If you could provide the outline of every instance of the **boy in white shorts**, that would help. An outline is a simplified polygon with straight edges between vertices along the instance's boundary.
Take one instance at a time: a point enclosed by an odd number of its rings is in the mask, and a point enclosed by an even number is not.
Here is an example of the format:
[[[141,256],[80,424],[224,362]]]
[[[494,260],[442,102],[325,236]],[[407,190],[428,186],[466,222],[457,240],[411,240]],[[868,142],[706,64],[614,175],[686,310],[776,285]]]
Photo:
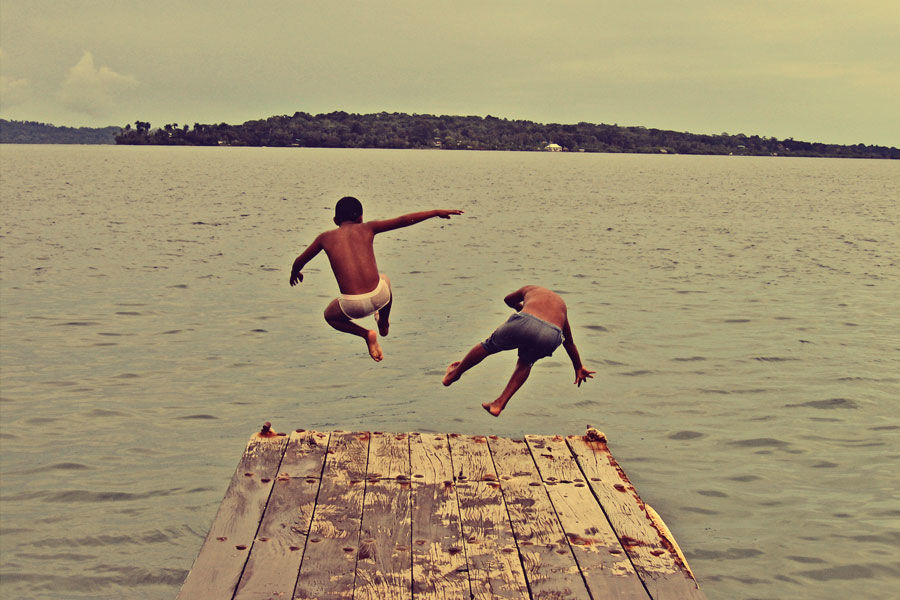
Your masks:
[[[295,260],[291,269],[290,286],[303,281],[302,268],[321,251],[325,251],[338,284],[341,295],[327,306],[324,313],[325,320],[337,330],[362,337],[366,342],[370,356],[377,362],[383,360],[383,351],[378,341],[378,332],[383,336],[388,335],[392,296],[389,279],[378,271],[374,253],[373,242],[375,234],[409,226],[434,217],[449,219],[451,215],[463,214],[462,210],[434,210],[407,214],[391,219],[362,222],[362,204],[355,198],[349,196],[340,199],[336,205],[334,221],[338,228],[321,233]],[[379,331],[365,329],[351,321],[374,314]]]

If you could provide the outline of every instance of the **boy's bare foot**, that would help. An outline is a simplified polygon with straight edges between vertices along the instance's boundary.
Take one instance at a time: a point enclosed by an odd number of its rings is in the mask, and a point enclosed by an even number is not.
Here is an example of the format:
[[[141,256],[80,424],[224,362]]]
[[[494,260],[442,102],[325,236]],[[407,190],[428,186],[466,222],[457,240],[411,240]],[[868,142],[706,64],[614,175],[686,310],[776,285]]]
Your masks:
[[[390,324],[388,318],[382,318],[377,310],[374,314],[375,320],[378,326],[378,333],[383,337],[388,336]]]
[[[449,386],[454,382],[459,379],[460,376],[457,371],[457,367],[460,365],[460,361],[455,361],[448,366],[445,375],[442,380],[443,386]]]
[[[383,361],[383,351],[378,341],[377,333],[373,330],[368,330],[365,338],[370,356],[377,362]]]
[[[498,417],[501,412],[502,412],[502,408],[496,407],[493,402],[489,403],[482,403],[482,407],[493,416]]]

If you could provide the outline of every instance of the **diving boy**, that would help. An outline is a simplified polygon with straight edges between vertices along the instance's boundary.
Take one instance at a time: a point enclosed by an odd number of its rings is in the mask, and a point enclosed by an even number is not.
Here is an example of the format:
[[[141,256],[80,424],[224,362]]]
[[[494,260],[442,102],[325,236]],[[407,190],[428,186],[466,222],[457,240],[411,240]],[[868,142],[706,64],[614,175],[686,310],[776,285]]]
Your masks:
[[[528,378],[533,364],[541,358],[551,355],[561,343],[565,349],[575,370],[575,382],[578,386],[589,378],[593,378],[594,371],[587,370],[583,365],[572,336],[565,303],[561,297],[548,289],[533,285],[527,285],[505,296],[504,302],[517,311],[488,338],[471,349],[462,360],[450,364],[442,381],[447,387],[460,378],[463,373],[479,363],[489,355],[505,350],[518,348],[518,358],[513,374],[500,396],[491,403],[482,403],[483,408],[495,417],[501,413],[510,399]]]
[[[327,306],[324,313],[325,320],[335,329],[361,337],[365,340],[371,357],[377,362],[383,360],[383,351],[378,341],[378,332],[383,336],[388,335],[392,295],[389,279],[378,271],[373,248],[373,239],[376,234],[412,225],[434,217],[449,219],[451,215],[463,214],[462,210],[435,210],[412,213],[386,220],[362,221],[362,206],[358,199],[349,196],[340,199],[336,204],[334,222],[339,228],[321,233],[295,260],[291,269],[290,282],[291,287],[303,281],[302,268],[321,251],[325,251],[338,284],[341,295]],[[374,314],[379,331],[366,329],[352,322],[352,319],[359,319]]]

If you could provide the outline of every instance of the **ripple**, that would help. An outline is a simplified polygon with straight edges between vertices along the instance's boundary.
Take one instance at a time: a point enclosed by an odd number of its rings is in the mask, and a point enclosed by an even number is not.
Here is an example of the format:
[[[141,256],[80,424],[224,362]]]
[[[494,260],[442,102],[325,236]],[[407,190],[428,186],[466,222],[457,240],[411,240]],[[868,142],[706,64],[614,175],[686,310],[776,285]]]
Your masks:
[[[788,357],[768,356],[770,357],[762,356],[754,357],[754,361],[755,360],[763,362],[778,362],[795,361],[800,359],[792,357]]]
[[[825,563],[826,561],[822,559],[815,557],[793,556],[787,556],[784,558],[797,562],[805,564],[816,564]]]
[[[749,447],[773,447],[784,448],[791,445],[787,442],[773,438],[753,438],[751,439],[730,441],[729,444],[734,446]]]
[[[42,501],[56,503],[67,503],[84,502],[88,503],[105,502],[113,502],[130,501],[153,497],[163,496],[167,496],[179,490],[175,489],[159,490],[141,493],[136,493],[113,491],[66,490],[50,493],[50,492],[38,494],[40,496],[44,496]]]
[[[698,432],[686,430],[673,433],[668,436],[669,439],[678,440],[687,440],[700,438],[705,436],[705,434]]]
[[[875,576],[876,565],[841,565],[822,569],[802,571],[796,574],[818,581],[829,580],[847,580],[870,579]],[[890,570],[896,576],[896,569],[892,568]],[[882,565],[882,570],[887,568]]]
[[[703,361],[707,360],[706,357],[700,356],[693,356],[689,357],[676,357],[671,359],[672,361],[681,362],[690,362]]]
[[[651,370],[638,370],[634,371],[620,373],[620,375],[627,376],[639,376],[651,374],[655,372]]]
[[[859,408],[858,403],[852,400],[844,398],[831,398],[833,399],[811,401],[795,404],[787,404],[784,406],[788,408],[799,407],[807,407],[825,410],[838,409],[855,409]]]
[[[705,508],[697,507],[686,506],[688,507],[682,507],[683,511],[695,513],[705,515],[714,515],[721,514],[717,511]]]
[[[601,325],[583,325],[582,328],[591,330],[596,331],[604,332],[608,332],[609,330],[605,327]]]
[[[193,415],[188,415],[177,417],[177,419],[182,420],[215,420],[219,418],[215,416],[207,414],[195,414]]]
[[[112,586],[126,588],[144,585],[167,585],[173,587],[180,585],[188,574],[186,570],[165,568],[153,571],[134,567],[114,567],[107,565],[101,565],[94,568],[107,572],[118,573],[114,575],[94,575],[83,573],[75,575],[62,575],[50,574],[45,571],[37,572],[8,572],[3,574],[3,583],[28,583],[32,589],[51,591],[66,590],[93,593],[100,589]]]
[[[717,550],[700,550],[692,552],[690,555],[692,559],[731,560],[737,560],[756,557],[764,553],[756,548],[729,548],[723,551]]]
[[[65,470],[89,470],[93,468],[87,465],[81,463],[65,462],[49,465],[46,469]]]
[[[697,490],[697,493],[704,496],[711,497],[725,498],[730,497],[726,493],[715,490]]]
[[[127,416],[127,413],[121,411],[106,409],[96,408],[87,413],[87,417],[104,417],[123,416]]]

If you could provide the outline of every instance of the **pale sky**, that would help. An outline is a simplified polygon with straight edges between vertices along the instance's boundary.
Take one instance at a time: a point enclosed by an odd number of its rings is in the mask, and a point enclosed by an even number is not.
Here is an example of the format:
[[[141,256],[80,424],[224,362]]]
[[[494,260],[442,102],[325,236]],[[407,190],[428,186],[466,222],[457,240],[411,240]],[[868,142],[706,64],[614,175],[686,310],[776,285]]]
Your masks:
[[[300,111],[314,114],[339,110],[354,113],[392,112],[487,116],[550,123],[613,123],[701,133],[740,133],[843,144],[900,145],[900,0],[561,0],[557,2],[524,0],[356,0],[0,0],[0,118],[74,126],[124,125],[141,119],[157,127],[169,123],[238,123]]]

